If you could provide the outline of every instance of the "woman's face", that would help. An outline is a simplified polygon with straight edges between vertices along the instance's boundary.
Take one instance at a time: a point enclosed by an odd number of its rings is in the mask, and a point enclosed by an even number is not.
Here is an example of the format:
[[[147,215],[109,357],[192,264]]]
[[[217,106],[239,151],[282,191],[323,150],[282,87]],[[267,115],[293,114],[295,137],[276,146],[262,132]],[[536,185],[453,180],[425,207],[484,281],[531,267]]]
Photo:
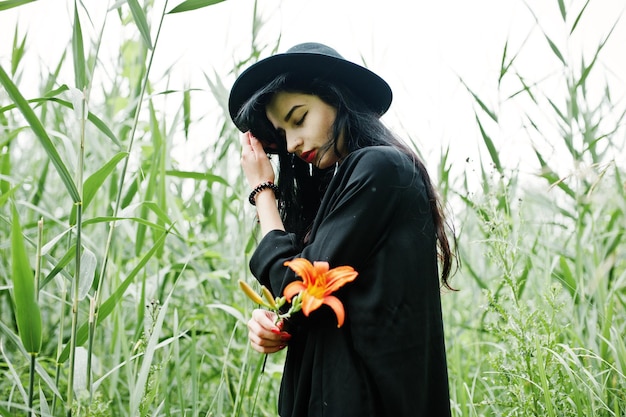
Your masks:
[[[336,109],[323,101],[318,96],[284,91],[276,93],[266,107],[266,115],[279,134],[285,137],[288,152],[294,154],[308,163],[312,164],[321,169],[327,168],[335,164],[339,159],[330,143],[332,134],[332,128],[336,115]],[[339,136],[337,145],[342,157],[346,155],[343,146],[343,135]]]

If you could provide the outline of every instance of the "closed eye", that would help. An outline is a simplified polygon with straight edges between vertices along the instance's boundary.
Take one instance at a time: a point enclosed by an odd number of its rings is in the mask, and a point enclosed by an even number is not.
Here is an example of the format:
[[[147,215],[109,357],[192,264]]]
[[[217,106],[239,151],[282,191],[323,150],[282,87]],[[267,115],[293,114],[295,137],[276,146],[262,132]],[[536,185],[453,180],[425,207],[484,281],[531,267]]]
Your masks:
[[[308,112],[309,111],[305,112],[301,118],[297,121],[295,123],[296,126],[301,126],[303,124],[308,113]]]

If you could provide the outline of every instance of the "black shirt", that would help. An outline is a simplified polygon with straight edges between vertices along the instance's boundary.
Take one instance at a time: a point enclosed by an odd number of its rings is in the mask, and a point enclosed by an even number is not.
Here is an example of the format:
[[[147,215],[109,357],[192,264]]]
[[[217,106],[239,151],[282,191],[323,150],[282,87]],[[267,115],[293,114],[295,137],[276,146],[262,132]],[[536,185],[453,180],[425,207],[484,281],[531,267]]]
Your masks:
[[[279,411],[282,417],[418,416],[450,417],[449,393],[442,320],[436,249],[436,235],[423,178],[410,158],[394,148],[377,146],[354,151],[345,158],[331,181],[313,225],[308,243],[302,248],[293,234],[276,230],[269,233],[262,239],[250,262],[251,270],[258,280],[279,295],[288,283],[298,278],[282,263],[295,257],[302,257],[312,261],[327,261],[333,267],[347,265],[354,267],[359,274],[355,281],[347,284],[335,294],[343,303],[346,313],[344,325],[338,329],[335,316],[326,305],[305,318],[300,313],[289,329],[293,336],[289,343],[280,394]]]

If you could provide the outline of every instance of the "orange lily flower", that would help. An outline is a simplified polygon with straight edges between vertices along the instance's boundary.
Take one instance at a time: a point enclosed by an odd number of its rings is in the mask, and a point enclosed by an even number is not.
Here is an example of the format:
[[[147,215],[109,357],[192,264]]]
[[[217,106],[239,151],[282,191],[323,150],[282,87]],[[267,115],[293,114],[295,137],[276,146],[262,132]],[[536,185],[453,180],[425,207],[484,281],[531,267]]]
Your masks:
[[[302,310],[306,317],[323,304],[325,304],[332,308],[337,318],[338,327],[341,327],[344,321],[345,313],[343,305],[339,299],[331,294],[341,287],[345,284],[354,280],[358,274],[351,266],[340,266],[329,270],[329,262],[317,261],[312,264],[307,259],[301,258],[296,258],[291,261],[284,262],[284,265],[292,269],[296,274],[302,278],[302,281],[294,281],[287,285],[283,293],[289,303],[293,297],[301,293],[302,301]]]

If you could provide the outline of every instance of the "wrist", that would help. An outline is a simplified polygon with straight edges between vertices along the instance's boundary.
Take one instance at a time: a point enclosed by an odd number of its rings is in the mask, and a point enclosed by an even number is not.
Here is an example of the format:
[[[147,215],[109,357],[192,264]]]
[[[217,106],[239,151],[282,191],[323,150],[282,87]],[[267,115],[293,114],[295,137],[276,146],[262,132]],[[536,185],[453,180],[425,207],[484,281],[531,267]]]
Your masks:
[[[258,194],[264,191],[270,190],[274,193],[275,197],[278,197],[278,187],[271,181],[264,181],[257,185],[251,192],[248,198],[249,203],[254,206],[256,205],[256,198]]]

